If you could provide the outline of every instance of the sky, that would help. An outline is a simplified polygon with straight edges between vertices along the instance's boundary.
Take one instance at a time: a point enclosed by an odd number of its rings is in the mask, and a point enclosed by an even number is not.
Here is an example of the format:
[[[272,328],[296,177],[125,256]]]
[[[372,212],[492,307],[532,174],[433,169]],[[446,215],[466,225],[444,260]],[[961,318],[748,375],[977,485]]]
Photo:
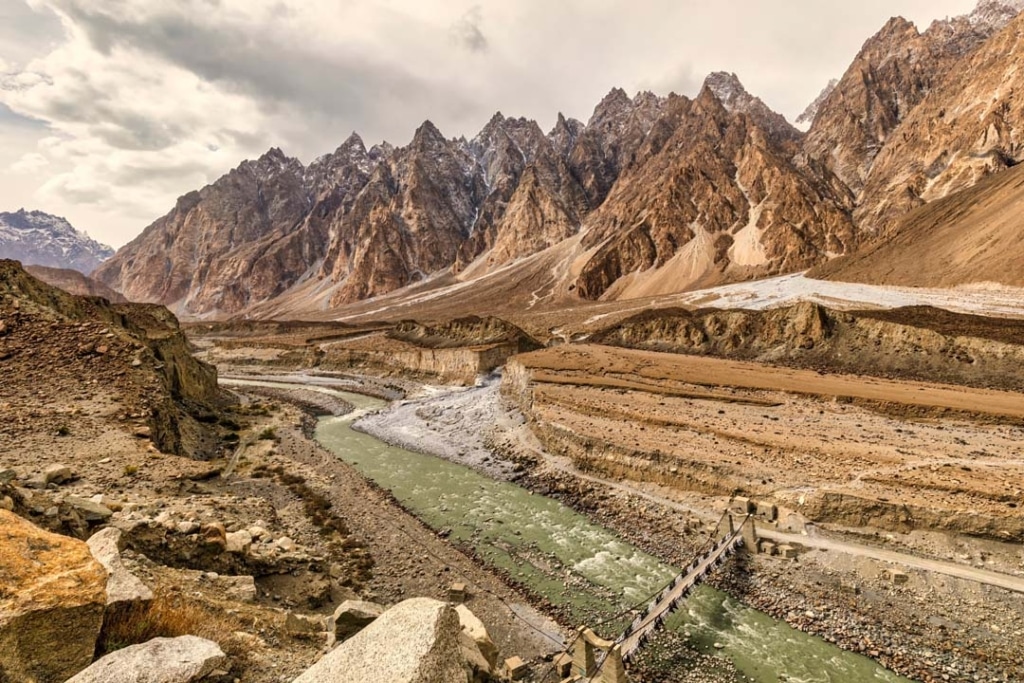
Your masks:
[[[229,0],[0,0],[0,210],[36,209],[63,216],[95,238],[118,248],[172,208],[177,197],[211,182],[241,162],[276,146],[306,163],[335,148],[355,130],[370,145],[385,140],[398,145],[407,143],[420,123],[431,119],[448,137],[473,136],[496,111],[535,119],[548,130],[561,112],[584,121],[612,87],[695,96],[708,72],[735,71],[748,90],[793,121],[830,79],[842,75],[863,43],[893,15],[903,15],[923,29],[933,20],[970,12],[976,0],[861,0],[857,3],[814,0]]]

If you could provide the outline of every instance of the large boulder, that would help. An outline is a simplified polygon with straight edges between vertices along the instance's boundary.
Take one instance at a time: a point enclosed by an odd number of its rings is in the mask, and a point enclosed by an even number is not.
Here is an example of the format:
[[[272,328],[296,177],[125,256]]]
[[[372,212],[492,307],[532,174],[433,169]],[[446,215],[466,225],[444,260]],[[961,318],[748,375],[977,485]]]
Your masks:
[[[113,527],[107,527],[90,537],[86,542],[94,558],[102,564],[109,574],[107,582],[107,604],[112,605],[151,601],[154,597],[153,592],[124,566],[120,553],[121,530]]]
[[[86,669],[70,679],[66,683],[190,683],[209,675],[226,661],[226,656],[216,643],[196,636],[183,636],[175,638],[158,638],[119,650],[105,656]]]
[[[296,683],[336,683],[340,681],[358,681],[362,683],[466,683],[471,680],[460,646],[461,628],[457,612],[447,603],[425,598],[417,598],[403,602],[388,610],[363,630],[331,651],[293,682]]]
[[[0,510],[0,681],[32,681],[38,683],[61,683],[91,664],[105,609],[107,573],[83,541],[47,532],[8,511]]]

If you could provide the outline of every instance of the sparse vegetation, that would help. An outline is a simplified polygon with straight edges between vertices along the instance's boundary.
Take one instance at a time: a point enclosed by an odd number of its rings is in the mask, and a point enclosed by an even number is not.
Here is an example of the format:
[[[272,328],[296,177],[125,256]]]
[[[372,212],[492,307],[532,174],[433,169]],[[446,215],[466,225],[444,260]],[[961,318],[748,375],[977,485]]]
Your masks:
[[[308,485],[304,477],[288,472],[281,466],[267,467],[262,465],[255,468],[252,475],[255,478],[275,478],[303,501],[305,513],[322,534],[329,535],[334,532],[344,537],[349,535],[350,531],[342,519],[331,512],[332,504],[328,498]]]
[[[185,599],[169,597],[158,597],[149,603],[136,604],[109,612],[105,618],[97,645],[97,655],[100,656],[133,645],[143,643],[158,637],[176,637],[186,635],[194,635],[217,641],[225,633],[230,633],[237,629],[237,625],[229,623],[224,614]]]
[[[258,440],[270,440],[275,441],[279,440],[279,439],[274,428],[268,426],[261,431],[258,436]]]

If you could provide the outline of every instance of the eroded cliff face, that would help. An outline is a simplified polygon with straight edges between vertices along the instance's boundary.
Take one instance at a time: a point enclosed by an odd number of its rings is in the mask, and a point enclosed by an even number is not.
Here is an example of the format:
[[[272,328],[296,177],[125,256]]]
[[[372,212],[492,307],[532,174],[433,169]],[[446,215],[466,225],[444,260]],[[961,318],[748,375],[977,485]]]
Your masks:
[[[90,383],[116,396],[123,405],[122,416],[128,426],[137,420],[145,424],[156,447],[165,452],[202,459],[215,456],[219,445],[216,434],[206,426],[215,422],[226,397],[219,392],[215,368],[195,359],[176,319],[163,306],[136,304],[112,304],[101,298],[72,296],[28,275],[16,261],[0,261],[0,367],[10,379],[5,388],[13,396],[27,389],[42,392],[79,391]]]
[[[839,312],[809,302],[768,311],[722,310],[691,311],[677,310],[653,311],[635,316],[591,337],[595,342],[619,347],[769,362],[805,368],[928,381],[936,381],[1017,391],[1024,390],[1024,382],[1013,369],[1024,362],[1024,345],[1020,344],[1021,325],[1015,321],[1001,321],[925,308],[901,309],[894,311]]]
[[[1014,165],[1024,158],[1024,116],[1021,105],[1024,77],[1020,68],[1024,58],[1024,17],[1018,17],[959,63],[942,83],[930,91],[928,95],[902,122],[879,153],[867,178],[857,217],[864,230],[884,236],[913,208],[971,186],[986,176]]]

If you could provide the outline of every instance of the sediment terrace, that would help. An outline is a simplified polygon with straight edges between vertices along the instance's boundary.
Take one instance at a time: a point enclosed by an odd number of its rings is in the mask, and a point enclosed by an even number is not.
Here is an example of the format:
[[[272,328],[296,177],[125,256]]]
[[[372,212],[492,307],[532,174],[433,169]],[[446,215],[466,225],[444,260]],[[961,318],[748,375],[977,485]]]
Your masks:
[[[413,322],[386,323],[362,327],[289,323],[269,323],[245,329],[219,330],[213,326],[193,326],[193,330],[201,334],[207,360],[223,368],[262,366],[270,368],[311,369],[332,372],[355,372],[394,377],[407,377],[443,383],[472,384],[479,375],[488,373],[516,354],[539,348],[539,344],[514,325],[492,318],[467,317],[436,324],[424,324]]]
[[[802,528],[806,521],[895,531],[942,530],[1001,540],[1024,540],[1024,515],[1020,509],[1024,471],[1023,397],[1012,393],[934,384],[822,373],[746,362],[574,344],[515,357],[506,368],[503,391],[520,405],[547,451],[569,456],[579,468],[614,477],[653,482],[684,490],[725,496],[744,495],[778,507],[778,521],[783,528]]]

